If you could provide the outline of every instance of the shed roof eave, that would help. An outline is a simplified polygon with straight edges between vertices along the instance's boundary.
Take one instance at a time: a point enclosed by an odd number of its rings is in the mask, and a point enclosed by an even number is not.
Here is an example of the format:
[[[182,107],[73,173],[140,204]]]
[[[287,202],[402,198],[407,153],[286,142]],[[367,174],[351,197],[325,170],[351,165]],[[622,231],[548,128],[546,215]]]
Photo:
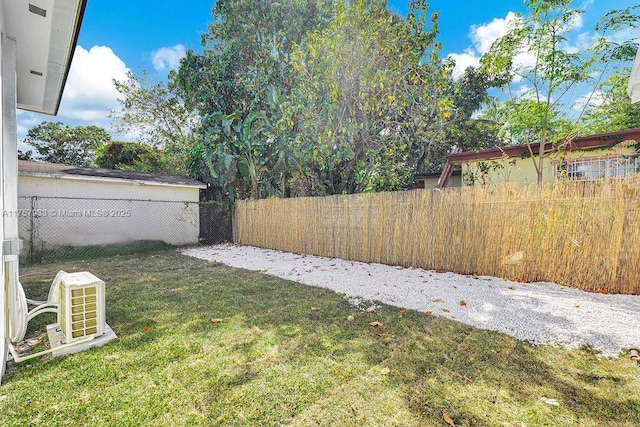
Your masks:
[[[81,175],[74,175],[45,172],[32,172],[20,171],[18,176],[26,176],[47,179],[63,179],[79,181],[90,181],[106,183],[132,184],[150,186],[174,187],[206,189],[207,185],[203,183],[201,184],[173,183],[146,180],[126,179],[93,176]]]

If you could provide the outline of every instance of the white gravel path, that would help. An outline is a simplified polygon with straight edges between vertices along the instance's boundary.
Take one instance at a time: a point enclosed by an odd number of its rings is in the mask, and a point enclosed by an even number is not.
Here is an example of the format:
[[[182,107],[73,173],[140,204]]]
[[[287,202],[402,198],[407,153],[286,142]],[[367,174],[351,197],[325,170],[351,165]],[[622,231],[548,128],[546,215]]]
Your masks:
[[[587,344],[600,351],[603,356],[616,357],[623,348],[640,347],[640,296],[593,294],[551,283],[518,283],[487,276],[474,277],[450,273],[440,273],[415,268],[405,268],[296,254],[245,246],[216,245],[182,250],[186,255],[222,263],[233,267],[254,270],[308,285],[326,288],[345,293],[345,297],[355,305],[370,307],[377,301],[395,306],[444,316],[480,328],[498,331],[535,344],[553,344],[571,348]]]

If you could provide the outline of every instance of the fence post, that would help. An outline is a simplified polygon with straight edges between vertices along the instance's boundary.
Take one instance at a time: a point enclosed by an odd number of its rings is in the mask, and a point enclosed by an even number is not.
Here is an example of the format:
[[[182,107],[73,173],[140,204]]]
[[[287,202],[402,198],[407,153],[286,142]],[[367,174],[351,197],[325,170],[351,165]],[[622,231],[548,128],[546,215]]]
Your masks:
[[[234,201],[231,205],[231,231],[232,243],[236,245],[237,239],[236,223],[235,218],[235,203]]]
[[[29,262],[32,263],[34,262],[34,243],[36,235],[35,228],[35,214],[37,207],[37,196],[31,196],[31,210],[29,214],[30,222],[30,230],[29,253]]]

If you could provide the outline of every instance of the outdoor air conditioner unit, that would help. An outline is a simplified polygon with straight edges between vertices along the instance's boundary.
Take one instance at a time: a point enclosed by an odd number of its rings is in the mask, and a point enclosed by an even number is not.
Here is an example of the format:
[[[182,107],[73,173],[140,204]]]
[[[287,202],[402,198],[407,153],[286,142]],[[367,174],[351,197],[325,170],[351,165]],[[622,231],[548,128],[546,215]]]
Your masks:
[[[79,272],[64,275],[61,279],[59,285],[59,304],[57,321],[66,339],[66,343],[71,343],[82,339],[100,336],[104,334],[106,325],[105,312],[105,283],[89,272]]]

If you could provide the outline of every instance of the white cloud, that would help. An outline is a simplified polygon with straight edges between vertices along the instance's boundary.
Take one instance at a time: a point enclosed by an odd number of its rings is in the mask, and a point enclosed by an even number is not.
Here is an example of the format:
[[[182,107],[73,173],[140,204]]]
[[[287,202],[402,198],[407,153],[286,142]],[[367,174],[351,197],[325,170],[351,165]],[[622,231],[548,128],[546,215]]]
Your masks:
[[[181,59],[185,57],[186,52],[185,46],[178,44],[171,47],[163,47],[153,52],[152,53],[152,61],[155,71],[161,71],[168,70],[177,68]]]
[[[533,99],[533,94],[531,91],[531,87],[526,84],[522,84],[519,86],[517,86],[514,90],[516,97],[521,97],[525,96],[529,99]]]
[[[477,67],[479,66],[481,54],[488,52],[494,42],[507,33],[520,18],[513,12],[509,12],[505,18],[494,18],[491,22],[484,24],[471,26],[469,36],[472,40],[473,46],[468,48],[462,53],[453,53],[448,56],[452,58],[457,62],[452,75],[456,78],[461,76],[466,68],[470,66]]]
[[[581,50],[585,50],[589,48],[592,44],[594,39],[594,34],[589,32],[582,32],[577,35],[575,43],[580,49]]]
[[[532,68],[536,65],[537,59],[536,55],[527,50],[516,55],[513,59],[514,65],[517,70],[528,69]]]
[[[636,38],[640,37],[640,28],[627,28],[605,35],[606,39],[611,42],[621,44],[630,40],[636,39]]]
[[[581,50],[579,46],[575,45],[575,46],[568,43],[564,43],[561,47],[561,49],[565,52],[569,54],[577,54],[581,52]]]
[[[596,90],[578,97],[573,105],[573,109],[577,111],[581,111],[585,109],[585,108],[601,106],[606,102],[607,98],[607,94],[601,91]]]
[[[565,30],[569,31],[580,30],[583,26],[584,22],[582,13],[575,13],[572,17],[571,21],[568,28]]]
[[[513,12],[509,12],[505,18],[496,18],[489,23],[477,26],[475,25],[471,26],[470,31],[470,37],[474,45],[475,50],[480,54],[488,52],[494,42],[506,34],[520,18]]]
[[[457,79],[463,75],[464,71],[470,66],[475,68],[479,67],[480,63],[480,56],[476,54],[475,50],[468,48],[464,53],[458,54],[453,53],[448,56],[455,61],[455,66],[453,72],[453,77]]]
[[[28,131],[30,129],[43,121],[41,117],[45,117],[43,115],[23,110],[17,110],[17,133],[19,138],[22,138]]]
[[[119,106],[118,100],[119,94],[113,84],[113,80],[125,80],[128,69],[125,64],[108,46],[94,46],[89,51],[77,45],[62,100],[59,113],[60,117],[84,122],[108,128],[109,122],[107,116],[109,112]]]
[[[491,22],[480,25],[474,25],[470,27],[469,36],[472,42],[472,46],[468,48],[462,53],[453,53],[448,56],[456,60],[456,66],[453,73],[455,77],[459,77],[467,66],[478,66],[481,56],[489,51],[494,42],[508,33],[522,18],[514,12],[508,12],[504,18],[495,18]],[[514,65],[516,69],[528,69],[535,66],[536,62],[536,57],[526,49],[514,56]],[[588,39],[588,33],[582,33],[578,39],[576,45],[566,43],[563,47],[568,53],[579,53],[583,45],[587,43]],[[578,13],[573,16],[571,23],[565,31],[570,31],[579,30],[583,25],[583,15]],[[517,83],[523,79],[515,75],[514,80]]]

